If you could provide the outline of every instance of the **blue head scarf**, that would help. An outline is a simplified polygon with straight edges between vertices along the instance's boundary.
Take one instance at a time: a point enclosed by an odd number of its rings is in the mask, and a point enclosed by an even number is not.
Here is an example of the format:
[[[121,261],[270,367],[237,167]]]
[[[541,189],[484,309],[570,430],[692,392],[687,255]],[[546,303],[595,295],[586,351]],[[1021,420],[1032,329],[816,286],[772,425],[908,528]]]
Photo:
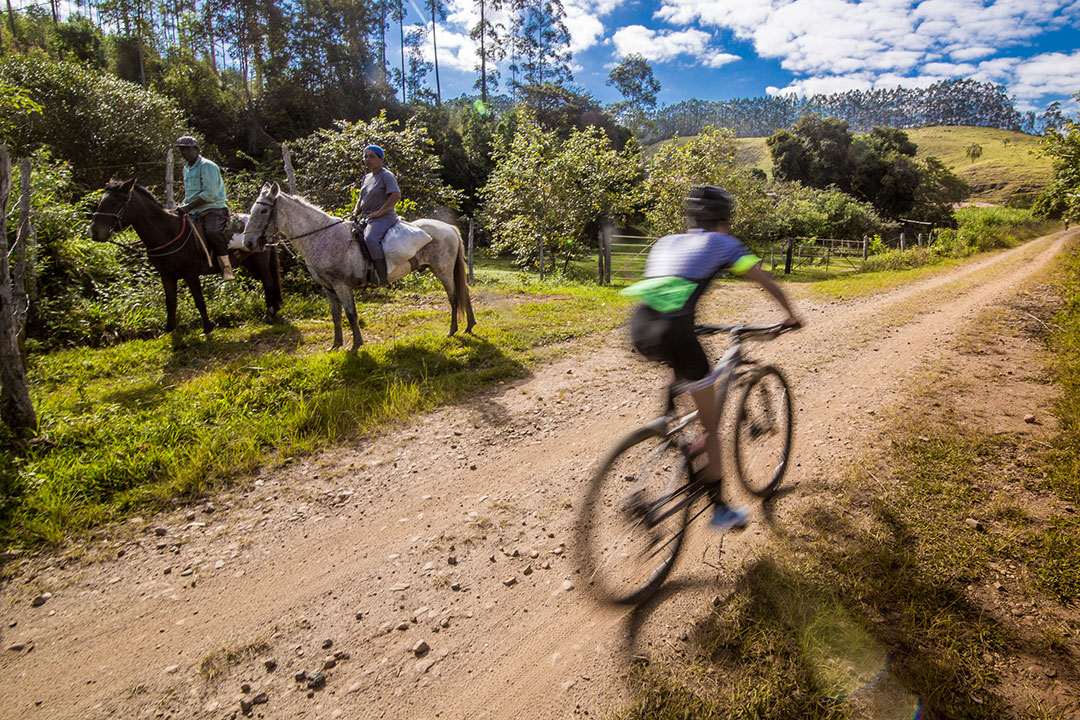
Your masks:
[[[382,148],[376,145],[372,144],[365,147],[363,151],[371,150],[376,154],[382,159],[384,159],[384,152]]]

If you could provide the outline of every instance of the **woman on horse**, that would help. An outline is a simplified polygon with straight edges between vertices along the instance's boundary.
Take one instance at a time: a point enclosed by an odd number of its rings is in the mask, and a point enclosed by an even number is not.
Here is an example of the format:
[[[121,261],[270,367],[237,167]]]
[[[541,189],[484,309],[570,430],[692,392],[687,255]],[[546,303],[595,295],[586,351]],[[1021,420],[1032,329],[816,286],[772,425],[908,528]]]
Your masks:
[[[363,179],[360,196],[352,214],[353,221],[359,218],[366,222],[364,229],[364,239],[377,274],[379,285],[388,285],[385,255],[382,248],[382,240],[386,233],[398,220],[394,208],[402,196],[394,174],[384,168],[384,150],[376,145],[368,145],[363,152],[363,160],[369,172]]]

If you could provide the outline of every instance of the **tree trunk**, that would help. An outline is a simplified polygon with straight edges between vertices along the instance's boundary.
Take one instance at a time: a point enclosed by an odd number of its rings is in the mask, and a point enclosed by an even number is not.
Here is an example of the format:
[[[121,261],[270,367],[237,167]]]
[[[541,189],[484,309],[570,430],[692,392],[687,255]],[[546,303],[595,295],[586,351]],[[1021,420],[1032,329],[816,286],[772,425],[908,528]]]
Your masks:
[[[17,47],[18,43],[17,27],[15,21],[12,7],[11,0],[7,0],[7,6],[10,25],[12,33],[13,45]]]
[[[403,27],[404,21],[404,14],[402,4],[399,0],[398,6],[399,34],[401,57],[402,104],[407,103],[405,73],[405,48]]]
[[[437,93],[437,103],[441,106],[441,89],[439,77],[439,69],[437,55],[436,28],[436,17],[435,4],[438,0],[430,0],[431,4],[432,20],[432,31],[433,51],[434,65]]]
[[[35,434],[37,427],[37,419],[29,393],[25,372],[18,348],[15,321],[15,311],[8,260],[8,244],[6,232],[0,232],[0,419],[17,433]],[[6,217],[7,207],[11,184],[11,168],[7,146],[0,146],[0,217]]]
[[[25,372],[28,368],[25,346],[25,330],[31,307],[31,299],[36,293],[32,292],[33,281],[32,274],[27,272],[27,254],[34,232],[31,222],[31,159],[27,157],[20,162],[20,198],[16,244],[14,255],[15,261],[12,294],[14,305],[16,331],[19,351]]]
[[[486,3],[485,0],[481,0],[480,5],[480,48],[481,70],[481,100],[485,106],[487,102],[486,69],[486,51],[485,40],[486,30],[485,7]]]

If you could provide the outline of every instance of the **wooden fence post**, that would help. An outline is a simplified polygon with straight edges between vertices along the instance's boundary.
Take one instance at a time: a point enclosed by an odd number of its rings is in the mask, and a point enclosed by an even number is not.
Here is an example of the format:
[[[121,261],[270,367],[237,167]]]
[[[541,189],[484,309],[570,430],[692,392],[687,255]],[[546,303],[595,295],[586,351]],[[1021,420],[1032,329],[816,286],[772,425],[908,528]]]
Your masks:
[[[918,246],[921,248],[923,245],[923,233],[919,232],[917,238],[918,236]]]
[[[12,283],[9,267],[7,232],[0,232],[0,419],[17,433],[36,433],[37,427],[36,413],[29,394],[25,371],[18,346]],[[10,158],[6,145],[0,145],[0,218],[6,217],[11,185],[11,171]]]
[[[604,241],[603,224],[598,231],[598,285],[604,285],[605,273],[604,266],[605,262],[604,249]]]
[[[613,227],[610,222],[605,222],[603,226],[604,263],[605,269],[605,283],[610,286],[612,281],[611,276],[611,239]]]
[[[286,143],[282,141],[282,154],[288,189],[290,195],[296,195],[296,186],[294,174],[288,149]]]
[[[903,252],[906,250],[906,240],[905,233],[902,231],[900,234],[900,251]]]
[[[784,274],[787,275],[791,273],[792,267],[793,255],[795,243],[795,238],[790,238],[788,241],[785,256],[785,265]]]
[[[473,218],[469,217],[468,244],[467,249],[468,271],[468,281],[471,285],[474,279],[473,270],[473,258],[474,236],[474,223]]]
[[[539,242],[539,273],[541,283],[544,279],[544,242],[542,237]]]
[[[18,224],[14,256],[15,260],[12,293],[14,305],[16,335],[20,354],[23,363],[24,371],[28,370],[28,361],[25,348],[25,329],[31,302],[31,294],[27,287],[32,285],[32,273],[27,273],[27,253],[34,231],[31,222],[31,160],[28,155],[20,162],[20,198]]]
[[[865,262],[868,258],[869,238],[867,234],[864,234],[862,240],[862,258]]]
[[[166,209],[175,209],[176,205],[174,197],[174,160],[173,149],[168,149],[166,157],[165,182],[165,195],[166,199],[165,204]]]

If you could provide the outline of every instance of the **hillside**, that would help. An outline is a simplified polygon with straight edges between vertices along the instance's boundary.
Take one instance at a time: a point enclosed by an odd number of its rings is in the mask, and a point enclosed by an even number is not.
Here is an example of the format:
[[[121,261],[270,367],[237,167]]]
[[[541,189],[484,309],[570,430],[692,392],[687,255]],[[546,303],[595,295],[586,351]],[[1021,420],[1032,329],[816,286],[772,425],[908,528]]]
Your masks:
[[[948,127],[935,126],[907,130],[908,136],[918,147],[918,157],[936,156],[948,167],[968,181],[972,188],[971,202],[1002,203],[1015,194],[1039,192],[1049,183],[1051,175],[1051,161],[1034,153],[1039,143],[1039,137],[1022,133],[989,128],[971,127]],[[760,168],[771,175],[772,164],[764,138],[739,138],[739,160],[747,165]],[[970,162],[965,155],[965,150],[972,142],[982,146],[982,156],[974,162]]]

